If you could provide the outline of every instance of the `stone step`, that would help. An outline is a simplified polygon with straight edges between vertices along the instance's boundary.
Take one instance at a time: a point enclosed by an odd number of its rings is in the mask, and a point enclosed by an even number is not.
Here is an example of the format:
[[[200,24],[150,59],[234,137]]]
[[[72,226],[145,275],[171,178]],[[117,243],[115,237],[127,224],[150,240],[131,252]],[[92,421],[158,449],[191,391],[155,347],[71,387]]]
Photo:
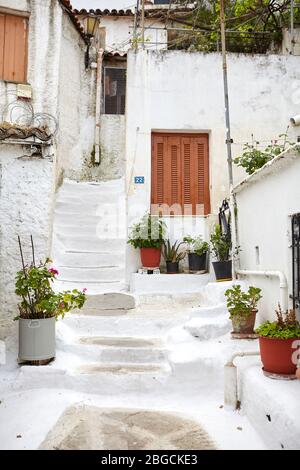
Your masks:
[[[108,211],[116,216],[120,214],[125,212],[125,200],[114,200],[110,195],[107,202],[101,200],[93,201],[93,203],[85,203],[85,201],[80,201],[76,203],[69,201],[64,198],[57,200],[55,206],[57,212],[62,213],[67,213],[76,215],[84,213],[93,216],[100,216],[104,214]]]
[[[142,364],[122,363],[107,364],[98,362],[88,363],[78,362],[76,357],[72,356],[73,367],[71,368],[65,366],[66,361],[70,356],[58,358],[51,365],[42,367],[26,366],[20,367],[19,372],[15,380],[14,385],[14,390],[35,389],[40,389],[42,381],[44,389],[50,389],[57,388],[58,384],[61,389],[70,390],[76,390],[77,392],[92,393],[111,396],[112,392],[115,396],[127,393],[148,392],[156,388],[156,394],[160,391],[162,386],[170,380],[172,369],[168,363],[154,364],[156,363],[140,363]]]
[[[54,253],[56,253],[56,250],[63,251],[87,251],[106,252],[106,253],[123,250],[125,253],[126,243],[126,239],[122,238],[101,238],[96,236],[88,235],[90,236],[85,236],[73,234],[69,236],[57,234],[54,229],[53,241],[54,247]]]
[[[109,266],[111,267],[98,266],[94,268],[82,267],[71,267],[61,266],[56,264],[56,267],[59,273],[59,279],[63,281],[92,282],[119,282],[124,280],[125,276],[125,266]]]
[[[56,252],[54,257],[56,265],[61,265],[67,267],[79,267],[94,268],[100,266],[105,267],[121,265],[125,265],[125,253],[120,251],[108,252],[99,252],[70,251],[66,252]]]
[[[113,364],[109,363],[108,364],[100,363],[93,363],[79,366],[74,372],[77,374],[88,375],[108,374],[119,375],[133,375],[137,374],[139,375],[148,374],[154,377],[160,375],[164,375],[170,373],[170,367],[166,364],[162,365],[158,364],[146,363],[142,364],[123,363],[119,364],[117,363]]]

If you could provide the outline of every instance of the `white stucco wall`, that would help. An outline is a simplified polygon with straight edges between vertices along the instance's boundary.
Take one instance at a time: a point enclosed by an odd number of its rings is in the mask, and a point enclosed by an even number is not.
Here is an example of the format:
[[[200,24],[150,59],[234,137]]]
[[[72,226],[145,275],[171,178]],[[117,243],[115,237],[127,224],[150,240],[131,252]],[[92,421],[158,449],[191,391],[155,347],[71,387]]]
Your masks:
[[[134,35],[134,17],[102,16],[100,23],[100,27],[106,29],[105,48],[108,51],[126,51],[132,47],[132,42]],[[160,49],[167,49],[167,31],[164,27],[163,23],[150,19],[145,19],[145,48],[153,50]],[[141,35],[141,29],[137,28],[137,35],[138,39]]]
[[[21,269],[21,262],[18,245],[17,236],[20,235],[23,243],[27,263],[31,262],[31,254],[30,235],[33,235],[37,260],[43,259],[49,253],[49,239],[53,191],[53,163],[51,159],[20,159],[26,153],[25,149],[19,146],[5,145],[0,144],[0,201],[0,278],[0,336],[2,337],[13,328],[12,320],[18,313],[16,306],[17,300],[14,294],[15,275],[17,271]]]
[[[272,173],[265,176],[263,171],[260,179],[251,183],[251,177],[248,184],[244,186],[237,194],[239,243],[242,250],[240,254],[240,269],[259,270],[280,270],[286,275],[289,287],[288,294],[292,294],[292,268],[291,229],[291,216],[300,212],[300,187],[299,183],[300,165],[300,156],[297,151],[291,150],[281,163],[272,166]],[[248,279],[251,284],[262,288],[263,297],[260,309],[260,319],[274,319],[274,310],[279,301],[279,279],[266,279],[259,277],[252,276]],[[259,247],[259,259],[257,259],[256,247]]]
[[[49,0],[13,1],[8,2],[1,0],[0,5],[24,11],[30,11],[29,28],[28,73],[28,82],[32,87],[32,104],[35,112],[49,113],[57,119],[59,124],[59,131],[54,140],[54,145],[45,151],[47,155],[52,155],[51,159],[19,159],[29,150],[18,144],[10,145],[0,144],[0,161],[1,169],[0,184],[1,188],[0,205],[1,230],[0,235],[0,336],[5,335],[13,325],[11,320],[16,314],[16,299],[14,295],[14,279],[16,271],[20,269],[20,260],[17,243],[17,234],[21,235],[28,247],[29,235],[33,235],[36,247],[37,258],[42,259],[49,255],[50,250],[52,224],[51,219],[55,182],[62,173],[77,167],[81,171],[86,154],[91,153],[93,148],[94,124],[93,116],[95,103],[92,91],[95,87],[94,74],[84,71],[84,62],[85,44],[67,15],[63,11],[58,1]],[[15,99],[16,84],[0,82],[0,108],[10,100]]]
[[[80,178],[85,170],[85,166],[91,163],[94,145],[95,125],[95,92],[96,70],[85,70],[85,57],[86,45],[72,24],[68,16],[64,14],[62,19],[61,44],[59,58],[59,64],[57,64],[57,69],[59,73],[59,82],[57,99],[58,107],[59,131],[57,137],[57,177],[61,178],[63,174],[66,177]]]

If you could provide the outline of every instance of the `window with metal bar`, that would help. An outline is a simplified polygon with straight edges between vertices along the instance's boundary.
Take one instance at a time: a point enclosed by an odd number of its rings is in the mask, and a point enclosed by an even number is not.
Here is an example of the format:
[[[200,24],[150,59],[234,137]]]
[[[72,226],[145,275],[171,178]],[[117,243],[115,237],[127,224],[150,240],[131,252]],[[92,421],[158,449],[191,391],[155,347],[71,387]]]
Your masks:
[[[126,93],[126,68],[106,67],[104,69],[104,114],[121,115],[125,115]]]

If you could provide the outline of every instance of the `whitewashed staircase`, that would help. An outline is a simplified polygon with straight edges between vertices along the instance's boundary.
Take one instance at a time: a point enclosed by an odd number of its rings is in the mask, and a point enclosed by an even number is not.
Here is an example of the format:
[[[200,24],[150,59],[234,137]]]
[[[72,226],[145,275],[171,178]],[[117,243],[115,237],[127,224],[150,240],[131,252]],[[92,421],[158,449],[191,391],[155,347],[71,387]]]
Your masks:
[[[52,253],[53,262],[59,273],[56,289],[81,289],[86,288],[90,295],[124,291],[125,287],[126,216],[125,184],[123,179],[104,182],[78,182],[65,179],[57,194],[54,215]]]

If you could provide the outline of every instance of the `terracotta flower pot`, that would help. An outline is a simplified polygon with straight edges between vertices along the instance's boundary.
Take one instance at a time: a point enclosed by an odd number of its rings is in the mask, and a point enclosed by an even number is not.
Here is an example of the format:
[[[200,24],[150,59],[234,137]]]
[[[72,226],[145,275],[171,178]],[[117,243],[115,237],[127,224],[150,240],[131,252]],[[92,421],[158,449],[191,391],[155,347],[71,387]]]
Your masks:
[[[245,334],[250,334],[254,333],[254,329],[257,311],[258,310],[254,310],[251,314],[250,316],[243,318],[236,317],[232,318],[233,331],[234,333]]]
[[[261,358],[265,371],[271,373],[278,374],[291,375],[296,373],[297,365],[297,359],[293,357],[296,350],[298,346],[294,349],[293,346],[294,341],[299,340],[300,338],[288,339],[281,339],[265,337],[260,337],[259,339]]]
[[[157,268],[160,266],[161,254],[161,248],[141,248],[140,251],[142,266],[148,268]]]

